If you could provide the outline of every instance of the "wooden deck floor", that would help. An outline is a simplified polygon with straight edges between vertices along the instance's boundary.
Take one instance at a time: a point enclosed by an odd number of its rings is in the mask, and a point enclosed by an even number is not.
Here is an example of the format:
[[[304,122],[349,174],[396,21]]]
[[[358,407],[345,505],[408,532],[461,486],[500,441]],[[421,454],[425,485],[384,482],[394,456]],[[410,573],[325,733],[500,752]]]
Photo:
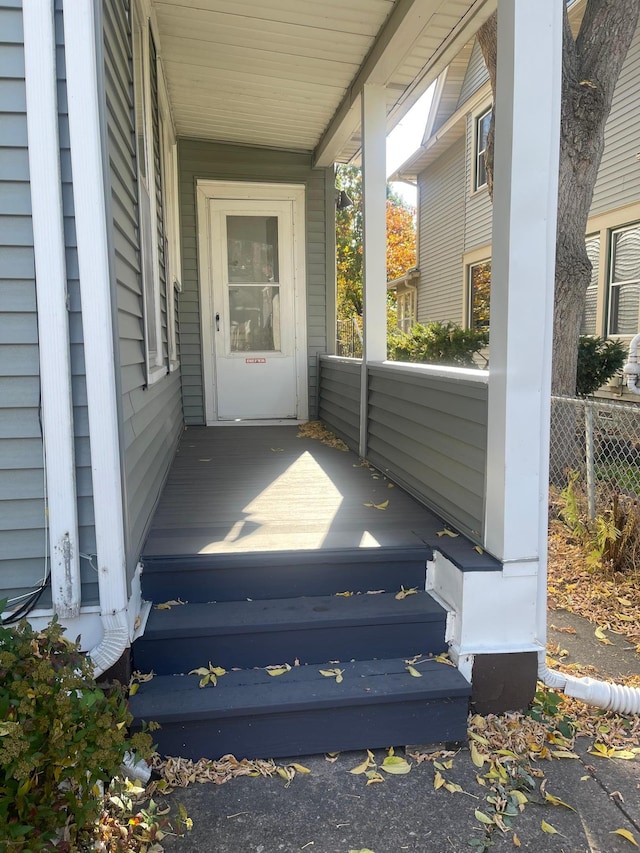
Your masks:
[[[418,545],[423,537],[433,539],[443,522],[398,487],[389,488],[389,481],[371,469],[361,466],[356,455],[326,446],[313,439],[297,438],[297,426],[227,426],[223,427],[190,427],[185,431],[150,529],[144,551],[145,556],[210,554],[317,549],[342,549],[386,546],[403,547]],[[381,504],[388,501],[386,510],[364,504]]]

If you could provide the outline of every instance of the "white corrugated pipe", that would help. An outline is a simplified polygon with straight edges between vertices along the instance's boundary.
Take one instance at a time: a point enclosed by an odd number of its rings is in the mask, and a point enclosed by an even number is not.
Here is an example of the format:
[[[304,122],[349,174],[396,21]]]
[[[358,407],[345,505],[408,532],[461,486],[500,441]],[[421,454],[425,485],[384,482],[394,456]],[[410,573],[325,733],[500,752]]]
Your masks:
[[[629,347],[628,362],[624,365],[623,372],[626,377],[626,384],[629,391],[636,395],[640,395],[640,389],[638,386],[638,378],[640,374],[640,366],[638,363],[638,348],[640,345],[640,333],[632,338]]]
[[[568,696],[582,700],[586,703],[605,710],[625,714],[640,714],[640,688],[628,687],[587,677],[577,677],[558,672],[547,667],[545,652],[539,652],[538,678],[548,687],[560,690]]]

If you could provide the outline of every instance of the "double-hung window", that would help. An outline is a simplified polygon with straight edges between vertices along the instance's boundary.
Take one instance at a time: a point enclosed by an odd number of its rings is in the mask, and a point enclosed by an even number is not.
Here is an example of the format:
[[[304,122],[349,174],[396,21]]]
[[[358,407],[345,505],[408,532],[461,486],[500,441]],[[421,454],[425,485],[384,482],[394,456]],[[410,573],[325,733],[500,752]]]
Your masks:
[[[413,287],[408,289],[402,290],[397,293],[397,327],[404,332],[409,332],[412,327],[416,322],[416,291]]]
[[[490,314],[491,259],[486,259],[469,265],[467,274],[468,278],[467,284],[468,288],[468,324],[470,328],[477,330],[489,329]]]
[[[135,123],[135,149],[137,169],[140,263],[143,303],[143,327],[146,367],[146,382],[151,384],[177,365],[173,304],[174,283],[177,279],[177,242],[173,234],[177,201],[176,193],[167,191],[176,178],[175,169],[169,157],[175,154],[167,151],[170,115],[162,84],[155,42],[148,19],[143,18],[135,3],[132,12],[132,45]]]
[[[608,281],[608,335],[633,335],[638,334],[640,310],[640,222],[610,231],[610,247]]]
[[[473,190],[476,191],[487,185],[487,176],[485,156],[487,145],[487,140],[492,113],[492,109],[490,108],[483,113],[475,118],[474,147],[474,165]]]

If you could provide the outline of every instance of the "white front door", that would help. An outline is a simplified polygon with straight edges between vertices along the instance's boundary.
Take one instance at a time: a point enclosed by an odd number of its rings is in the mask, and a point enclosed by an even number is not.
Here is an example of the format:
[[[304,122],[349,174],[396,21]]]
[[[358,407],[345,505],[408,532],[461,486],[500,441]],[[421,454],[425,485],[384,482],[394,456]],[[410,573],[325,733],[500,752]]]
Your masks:
[[[208,275],[203,277],[203,329],[207,422],[296,419],[306,416],[306,352],[300,352],[300,346],[306,347],[306,337],[300,323],[304,326],[304,278],[301,274],[300,234],[296,228],[300,221],[300,188],[296,187],[296,198],[285,188],[225,183],[222,198],[219,185],[199,203],[206,214],[199,224],[207,230]],[[217,182],[201,182],[210,186]]]

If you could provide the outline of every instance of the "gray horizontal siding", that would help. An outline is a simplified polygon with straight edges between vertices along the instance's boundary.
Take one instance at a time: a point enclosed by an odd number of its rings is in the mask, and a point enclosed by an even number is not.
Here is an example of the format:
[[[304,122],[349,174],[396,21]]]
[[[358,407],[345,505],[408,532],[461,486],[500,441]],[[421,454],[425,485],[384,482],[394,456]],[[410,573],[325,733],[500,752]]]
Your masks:
[[[43,453],[39,419],[39,374],[35,280],[27,143],[26,104],[21,10],[0,2],[0,30],[3,42],[0,47],[0,123],[3,129],[0,138],[0,528],[0,597],[16,595],[37,585],[44,573],[47,546],[45,528]],[[22,517],[24,522],[15,524]]]
[[[636,32],[623,66],[615,91],[611,112],[605,128],[605,147],[595,187],[591,211],[591,215],[597,215],[631,203],[637,202],[640,197],[640,162],[637,158],[640,147],[640,87],[638,83],[640,76],[640,25]]]
[[[368,395],[369,422],[367,458],[454,526],[475,541],[480,541],[483,522],[487,432],[487,384],[465,380],[457,380],[378,366],[369,368]]]
[[[361,362],[357,360],[349,360],[321,357],[319,361],[320,371],[319,394],[319,418],[353,450],[357,452],[359,446],[360,416]]]
[[[476,39],[474,43],[469,61],[462,85],[458,102],[458,108],[464,104],[468,98],[476,92],[489,78],[488,72],[485,64],[479,44]]]
[[[46,574],[49,549],[46,530],[43,446],[39,411],[40,399],[39,355],[27,134],[22,15],[20,2],[0,2],[0,122],[2,126],[0,152],[0,596],[13,597],[34,588]],[[79,547],[83,553],[95,551],[90,463],[84,448],[86,437],[86,401],[77,273],[64,72],[64,56],[61,9],[58,2],[56,12],[57,65],[61,162],[63,185],[63,207],[70,306],[71,349],[77,456]],[[88,562],[82,560],[83,600],[88,586],[96,581]],[[46,594],[40,603],[49,603]]]
[[[182,138],[179,142],[180,212],[182,239],[182,275],[183,291],[180,296],[180,327],[181,365],[184,378],[183,391],[185,421],[189,424],[205,423],[202,365],[202,355],[197,245],[196,202],[195,192],[197,179],[294,183],[303,183],[306,188],[306,248],[309,411],[312,419],[317,411],[317,388],[316,363],[318,354],[327,352],[326,323],[326,298],[327,276],[334,272],[327,269],[326,242],[326,203],[334,201],[326,199],[326,169],[311,169],[311,158],[308,154],[220,144]]]
[[[168,472],[183,425],[179,371],[168,374],[147,387],[145,364],[143,298],[138,239],[137,180],[134,140],[130,21],[128,0],[106,0],[103,4],[104,60],[107,138],[110,172],[112,231],[112,261],[116,292],[125,469],[128,537],[127,564],[130,576],[136,565],[151,518]],[[166,312],[163,306],[163,348],[166,353]]]
[[[490,243],[492,239],[492,202],[486,187],[472,193],[474,160],[473,139],[473,130],[474,118],[470,113],[467,117],[467,139],[465,153],[465,183],[467,198],[464,233],[464,250],[467,252]]]
[[[462,138],[419,176],[419,261],[420,275],[417,316],[419,322],[448,321],[462,322],[462,257],[464,249],[465,195],[465,142]]]

